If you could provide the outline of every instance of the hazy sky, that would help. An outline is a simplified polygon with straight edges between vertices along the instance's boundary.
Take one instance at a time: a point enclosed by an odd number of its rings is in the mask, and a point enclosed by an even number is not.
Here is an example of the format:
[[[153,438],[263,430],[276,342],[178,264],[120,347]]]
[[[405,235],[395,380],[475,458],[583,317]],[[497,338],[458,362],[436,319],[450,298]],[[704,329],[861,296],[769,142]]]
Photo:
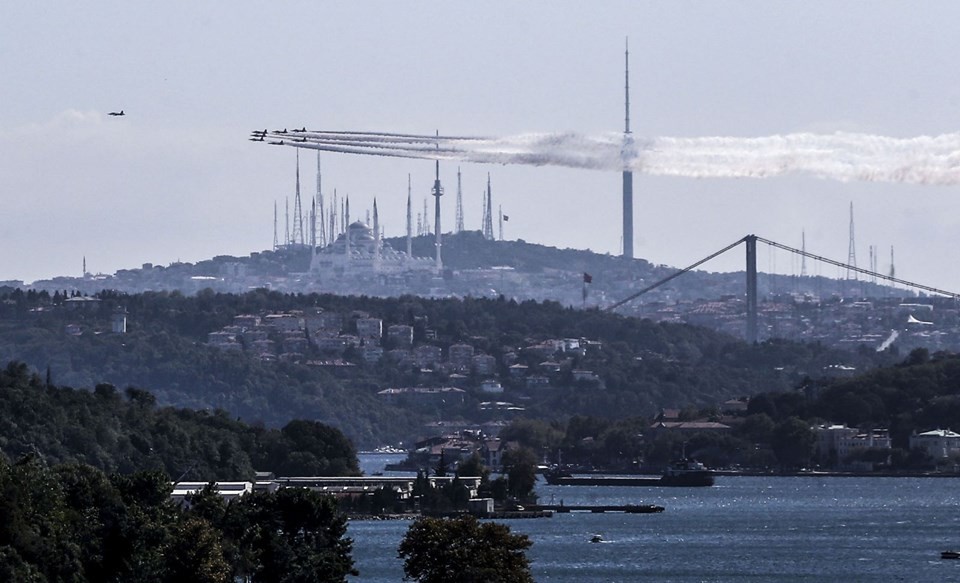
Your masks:
[[[56,275],[80,275],[84,255],[93,273],[269,249],[273,241],[273,204],[279,202],[282,233],[284,198],[293,196],[295,151],[246,140],[253,128],[295,128],[505,136],[533,132],[576,132],[590,135],[623,130],[623,49],[628,36],[631,52],[632,129],[638,140],[657,137],[759,137],[785,134],[851,132],[902,138],[956,133],[960,116],[959,34],[960,3],[952,2],[727,2],[187,2],[141,3],[10,2],[0,10],[0,186],[3,201],[0,278],[31,281]],[[804,231],[807,251],[839,260],[848,259],[849,203],[855,204],[857,265],[869,268],[869,245],[877,246],[879,271],[889,272],[891,245],[895,248],[897,277],[960,292],[959,186],[839,181],[799,174],[772,178],[688,178],[635,175],[635,255],[658,264],[685,266],[750,233],[799,248]],[[466,228],[479,230],[486,175],[491,173],[494,203],[510,216],[503,236],[549,245],[620,253],[621,178],[617,171],[465,164],[461,164]],[[415,213],[432,186],[433,162],[327,154],[322,155],[324,192],[350,196],[352,218],[363,218],[375,195],[387,237],[404,233],[407,174],[412,174]],[[457,163],[444,162],[444,231],[454,224]],[[760,246],[760,270],[797,273],[800,261]],[[304,200],[315,192],[315,154],[301,155]],[[703,266],[714,271],[742,269],[743,249]],[[838,276],[838,269],[807,264],[808,273]],[[903,168],[924,167],[923,158],[904,157]],[[124,118],[105,115],[123,108]]]

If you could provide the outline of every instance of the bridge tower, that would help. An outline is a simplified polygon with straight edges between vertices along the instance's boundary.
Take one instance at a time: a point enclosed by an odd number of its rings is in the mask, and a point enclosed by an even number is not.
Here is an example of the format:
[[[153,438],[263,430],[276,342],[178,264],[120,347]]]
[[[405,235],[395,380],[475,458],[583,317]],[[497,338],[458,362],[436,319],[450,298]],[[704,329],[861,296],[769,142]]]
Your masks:
[[[756,265],[757,253],[756,249],[757,239],[757,235],[747,235],[744,239],[746,247],[746,341],[751,344],[757,342],[757,269]]]

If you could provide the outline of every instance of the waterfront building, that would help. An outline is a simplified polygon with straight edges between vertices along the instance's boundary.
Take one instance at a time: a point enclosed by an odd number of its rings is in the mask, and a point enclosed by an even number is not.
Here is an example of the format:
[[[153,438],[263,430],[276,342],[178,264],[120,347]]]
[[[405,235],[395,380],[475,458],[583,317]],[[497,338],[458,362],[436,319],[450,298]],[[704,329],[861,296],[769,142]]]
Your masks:
[[[935,459],[942,459],[960,453],[960,434],[954,432],[949,429],[938,429],[912,435],[910,438],[909,443],[911,449],[918,448],[922,449]]]

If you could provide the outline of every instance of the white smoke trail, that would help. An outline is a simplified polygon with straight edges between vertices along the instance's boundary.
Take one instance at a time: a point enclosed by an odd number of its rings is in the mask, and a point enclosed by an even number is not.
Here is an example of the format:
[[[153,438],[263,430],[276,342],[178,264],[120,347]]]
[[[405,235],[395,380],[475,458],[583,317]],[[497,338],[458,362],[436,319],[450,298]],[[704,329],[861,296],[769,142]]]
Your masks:
[[[793,174],[804,174],[843,181],[860,181],[950,185],[960,184],[960,133],[902,138],[850,133],[819,134],[803,133],[754,138],[732,137],[710,137],[688,138],[662,137],[636,140],[614,133],[591,136],[573,133],[531,134],[494,138],[397,134],[369,132],[302,131],[301,133],[268,132],[264,135],[273,143],[338,152],[398,157],[455,160],[478,163],[544,165],[614,171],[629,170],[642,174],[701,178],[720,177],[746,177],[761,178]],[[260,132],[254,132],[254,138],[265,136]]]

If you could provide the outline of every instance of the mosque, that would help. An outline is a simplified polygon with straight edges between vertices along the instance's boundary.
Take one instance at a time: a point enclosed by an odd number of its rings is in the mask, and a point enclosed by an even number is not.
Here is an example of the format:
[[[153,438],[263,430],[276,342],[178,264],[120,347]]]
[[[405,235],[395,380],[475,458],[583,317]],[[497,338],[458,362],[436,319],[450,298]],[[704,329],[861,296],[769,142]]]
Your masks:
[[[346,278],[379,279],[390,279],[410,275],[428,275],[432,276],[437,274],[437,262],[432,258],[413,257],[409,250],[410,244],[407,252],[395,250],[381,239],[376,201],[374,201],[373,212],[373,228],[360,221],[350,223],[345,232],[340,234],[334,242],[322,248],[313,248],[310,267],[310,273],[323,281]]]

